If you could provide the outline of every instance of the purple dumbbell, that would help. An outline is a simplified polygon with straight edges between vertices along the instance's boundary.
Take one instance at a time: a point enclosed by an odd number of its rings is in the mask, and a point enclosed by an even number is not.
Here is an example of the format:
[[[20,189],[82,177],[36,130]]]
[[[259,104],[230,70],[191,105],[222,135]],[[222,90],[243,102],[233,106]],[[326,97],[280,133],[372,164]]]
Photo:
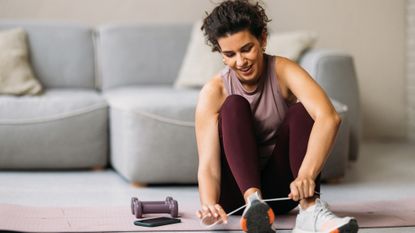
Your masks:
[[[131,202],[131,206],[132,214],[136,216],[136,218],[142,218],[143,214],[156,213],[169,213],[173,217],[178,217],[178,202],[171,197],[167,196],[165,201],[149,201],[147,202],[139,201],[139,199],[135,197],[132,197]]]

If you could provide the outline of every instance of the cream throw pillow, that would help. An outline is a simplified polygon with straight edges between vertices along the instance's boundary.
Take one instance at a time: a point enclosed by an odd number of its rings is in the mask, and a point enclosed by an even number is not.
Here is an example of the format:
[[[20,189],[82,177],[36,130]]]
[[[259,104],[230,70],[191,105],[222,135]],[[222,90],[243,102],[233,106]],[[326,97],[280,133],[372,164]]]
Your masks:
[[[288,58],[294,61],[298,61],[301,55],[305,50],[310,48],[314,45],[317,40],[317,33],[308,31],[292,31],[294,32],[275,33],[271,33],[267,40],[267,44],[266,53],[269,54],[276,55]]]
[[[31,95],[38,94],[43,90],[39,82],[34,76],[33,72],[29,63],[28,54],[28,47],[26,41],[26,34],[24,30],[20,28],[6,30],[0,31],[0,94],[22,95],[27,94]]]
[[[196,87],[201,87],[211,78],[216,74],[220,72],[224,67],[221,55],[217,52],[212,52],[211,47],[206,44],[203,32],[200,28],[203,22],[199,21],[194,24],[190,37],[190,40],[178,76],[174,84],[175,88]]]

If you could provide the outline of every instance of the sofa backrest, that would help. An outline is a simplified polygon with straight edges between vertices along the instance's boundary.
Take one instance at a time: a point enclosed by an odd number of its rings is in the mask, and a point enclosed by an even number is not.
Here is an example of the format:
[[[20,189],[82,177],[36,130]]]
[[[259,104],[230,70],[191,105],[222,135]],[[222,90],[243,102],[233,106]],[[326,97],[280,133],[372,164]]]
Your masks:
[[[191,24],[173,24],[169,25],[147,24],[124,24],[122,25],[105,25],[100,27],[97,32],[97,44],[98,68],[101,86],[103,90],[120,86],[139,85],[171,85],[177,77],[190,38]]]
[[[27,32],[28,38],[29,52],[30,60],[36,76],[45,88],[95,88],[95,74],[94,70],[95,64],[93,38],[93,34],[90,28],[78,24],[57,22],[55,23],[48,22],[24,21],[13,21],[15,20],[6,21],[2,20],[0,23],[0,30],[18,27],[22,28]]]

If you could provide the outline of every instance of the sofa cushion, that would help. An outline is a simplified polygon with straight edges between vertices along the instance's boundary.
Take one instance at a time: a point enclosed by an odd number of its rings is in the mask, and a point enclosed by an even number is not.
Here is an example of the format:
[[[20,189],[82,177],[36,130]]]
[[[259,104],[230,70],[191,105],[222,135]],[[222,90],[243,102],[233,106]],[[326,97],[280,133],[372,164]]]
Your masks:
[[[210,79],[215,75],[219,73],[225,66],[222,61],[222,55],[218,52],[212,52],[212,48],[206,44],[204,34],[200,28],[203,22],[199,21],[194,23],[191,34],[190,41],[187,48],[186,53],[177,78],[174,84],[174,86],[178,88],[193,87],[201,87]]]
[[[198,94],[200,90],[193,89],[185,90],[177,90],[171,87],[161,86],[150,86],[145,87],[129,87],[117,88],[104,92],[104,95],[108,102],[111,108],[115,108],[120,110],[144,115],[157,120],[180,124],[190,125],[194,125],[194,113]]]
[[[127,179],[134,182],[149,183],[197,183],[197,170],[198,160],[194,126],[194,111],[199,90],[176,90],[171,87],[129,87],[127,88],[119,88],[107,91],[104,94],[110,104],[111,163],[115,170]]]
[[[26,34],[24,30],[20,28],[13,29],[0,31],[0,85],[0,94],[11,94],[15,95],[32,94],[30,95],[41,93],[42,88],[38,80],[34,76],[28,57],[28,52]]]
[[[102,88],[105,89],[122,86],[133,85],[164,85],[168,84],[172,85],[177,76],[181,64],[189,41],[191,26],[186,24],[166,25],[146,25],[142,24],[118,25],[117,24],[101,26],[98,31],[97,49],[98,61]]]
[[[293,31],[289,32],[271,33],[267,41],[266,53],[286,57],[294,61],[298,61],[300,57],[304,51],[311,48],[316,43],[317,39],[317,33],[310,31]]]
[[[94,88],[95,84],[94,63],[95,61],[92,30],[89,27],[74,23],[52,22],[20,21],[14,20],[0,20],[0,30],[21,27],[26,31],[28,38],[29,51],[31,63],[36,76],[45,88]]]
[[[50,89],[40,96],[0,96],[0,147],[0,168],[5,169],[34,168],[32,169],[53,168],[78,168],[104,166],[107,161],[107,105],[104,99],[95,91],[76,89]]]
[[[19,97],[11,96],[0,96],[0,124],[13,124],[38,122],[52,120],[67,117],[101,108],[106,108],[106,101],[100,96],[98,92],[88,90],[76,89],[49,89],[39,96],[23,96]]]

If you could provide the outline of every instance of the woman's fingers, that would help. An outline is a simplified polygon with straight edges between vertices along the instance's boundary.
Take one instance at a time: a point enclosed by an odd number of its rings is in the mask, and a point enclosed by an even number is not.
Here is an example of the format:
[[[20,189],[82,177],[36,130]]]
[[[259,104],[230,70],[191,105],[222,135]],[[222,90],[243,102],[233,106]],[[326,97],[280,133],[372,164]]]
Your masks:
[[[201,210],[198,210],[196,213],[196,215],[200,220],[203,216],[203,214]]]
[[[304,188],[306,185],[305,181],[299,181],[298,183],[297,181],[297,186],[299,187],[297,187],[299,191],[299,198],[300,200],[305,198]]]
[[[316,183],[312,182],[309,187],[308,193],[309,191],[309,197],[310,197],[314,196],[315,188],[315,184]]]
[[[210,205],[208,206],[210,211],[211,212],[213,217],[218,218],[219,217],[219,213],[218,212],[214,205]]]
[[[315,184],[313,180],[309,179],[304,179],[301,184],[302,196],[304,198],[309,198],[313,196],[314,196],[314,194]]]
[[[228,217],[226,213],[223,209],[219,204],[214,204],[216,205],[202,205],[202,210],[198,210],[196,213],[197,217],[201,219],[203,224],[210,225],[218,221],[220,221],[217,223],[227,223]]]
[[[208,225],[209,225],[213,224],[216,220],[217,219],[212,216],[204,215],[206,216],[202,217],[202,219],[201,219],[203,224]]]
[[[290,185],[290,191],[291,189],[290,197],[292,200],[297,201],[299,200],[299,192],[297,188],[297,187],[293,181]]]
[[[209,207],[206,205],[202,205],[202,210],[197,211],[197,214],[198,216],[201,220],[203,224],[208,225],[213,224],[215,220],[215,219],[212,214]]]
[[[226,213],[223,209],[219,204],[216,204],[215,207],[218,212],[220,217],[225,224],[227,223],[227,221],[228,217]]]
[[[209,207],[207,205],[203,205],[202,207],[203,213],[204,216],[208,216],[208,217],[212,216],[212,214]]]
[[[290,185],[290,188],[291,192],[289,196],[292,200],[297,201],[314,196],[315,188],[315,182],[311,179],[298,179],[294,180]]]

